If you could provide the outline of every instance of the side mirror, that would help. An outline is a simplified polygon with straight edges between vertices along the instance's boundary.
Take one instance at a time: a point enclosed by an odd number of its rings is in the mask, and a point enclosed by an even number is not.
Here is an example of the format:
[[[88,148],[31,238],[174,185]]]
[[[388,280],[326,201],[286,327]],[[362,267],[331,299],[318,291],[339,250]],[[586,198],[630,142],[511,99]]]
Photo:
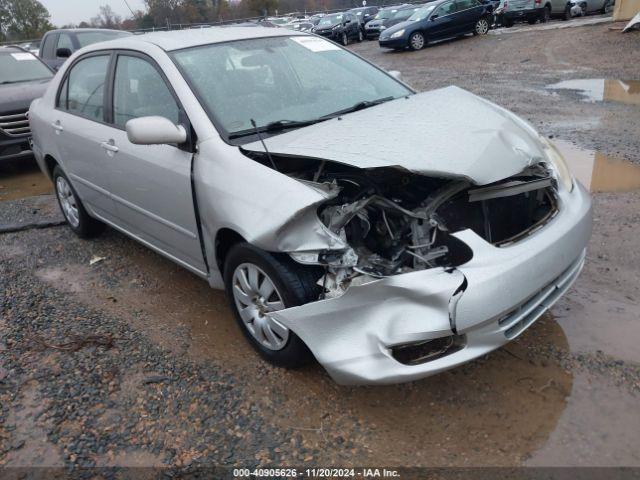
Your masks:
[[[400,71],[394,70],[392,70],[387,72],[388,74],[397,80],[402,81],[402,75]]]
[[[128,121],[125,126],[128,138],[131,143],[139,145],[183,144],[187,139],[187,133],[184,127],[180,125],[176,125],[165,117],[155,116],[150,116],[133,119]]]
[[[58,48],[56,51],[56,57],[61,58],[69,58],[72,54],[71,50],[68,48]]]

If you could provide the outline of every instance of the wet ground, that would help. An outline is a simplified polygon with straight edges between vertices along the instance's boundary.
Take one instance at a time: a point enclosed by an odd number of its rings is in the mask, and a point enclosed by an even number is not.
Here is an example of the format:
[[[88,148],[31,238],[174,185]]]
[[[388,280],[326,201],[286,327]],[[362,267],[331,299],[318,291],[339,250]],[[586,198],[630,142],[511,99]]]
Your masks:
[[[578,178],[594,192],[594,232],[585,269],[574,288],[546,315],[509,346],[460,368],[414,383],[394,386],[349,388],[335,385],[317,364],[298,371],[284,371],[265,364],[249,348],[235,324],[223,293],[211,291],[204,281],[110,229],[95,241],[78,240],[65,226],[0,234],[0,465],[159,465],[262,464],[483,466],[520,465],[640,466],[640,414],[637,407],[640,394],[640,251],[638,243],[640,212],[640,109],[633,100],[639,78],[637,36],[622,36],[602,25],[568,29],[518,32],[450,42],[417,52],[391,53],[380,50],[374,41],[356,45],[352,49],[386,68],[402,70],[406,81],[421,90],[455,83],[517,112],[557,142]],[[47,182],[30,166],[0,166],[0,226],[61,220]]]

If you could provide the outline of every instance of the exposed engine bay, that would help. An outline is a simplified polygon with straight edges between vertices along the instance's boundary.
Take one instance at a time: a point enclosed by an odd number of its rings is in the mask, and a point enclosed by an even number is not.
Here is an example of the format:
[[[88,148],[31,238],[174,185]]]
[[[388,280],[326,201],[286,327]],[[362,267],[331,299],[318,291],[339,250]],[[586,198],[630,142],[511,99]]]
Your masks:
[[[330,231],[344,240],[352,248],[345,250],[293,253],[292,257],[300,263],[324,266],[325,273],[318,282],[323,292],[321,299],[341,295],[350,285],[399,274],[436,267],[453,268],[469,261],[474,256],[470,248],[451,234],[469,228],[488,242],[498,246],[508,245],[528,235],[544,224],[557,213],[556,183],[549,169],[542,163],[529,167],[519,175],[487,185],[477,186],[465,179],[435,178],[419,175],[398,167],[360,169],[332,162],[287,157],[274,155],[268,162],[263,154],[252,152],[249,156],[266,165],[274,165],[280,171],[327,193],[329,199],[317,208],[318,217]]]

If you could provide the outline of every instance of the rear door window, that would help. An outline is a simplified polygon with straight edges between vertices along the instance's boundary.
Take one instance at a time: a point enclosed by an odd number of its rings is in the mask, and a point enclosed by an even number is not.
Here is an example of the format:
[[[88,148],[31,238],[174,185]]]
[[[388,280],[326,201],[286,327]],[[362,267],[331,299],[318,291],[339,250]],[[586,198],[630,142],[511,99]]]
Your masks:
[[[104,104],[105,86],[110,58],[110,55],[101,55],[83,58],[72,66],[68,74],[61,90],[57,105],[70,113],[100,122],[104,122]]]

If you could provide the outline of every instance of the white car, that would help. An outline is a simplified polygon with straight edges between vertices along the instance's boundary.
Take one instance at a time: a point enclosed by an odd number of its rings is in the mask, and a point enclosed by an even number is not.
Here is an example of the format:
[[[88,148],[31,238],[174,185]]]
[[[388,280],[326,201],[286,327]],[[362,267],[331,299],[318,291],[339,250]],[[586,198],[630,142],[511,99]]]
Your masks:
[[[558,151],[526,122],[490,102],[453,86],[418,94],[395,77],[328,40],[283,29],[215,28],[147,34],[92,45],[77,52],[61,69],[42,98],[33,102],[30,112],[35,156],[42,170],[53,180],[60,205],[71,229],[84,238],[99,233],[105,224],[114,227],[207,280],[213,288],[226,289],[237,320],[250,343],[269,361],[292,368],[315,357],[336,381],[343,383],[389,383],[413,380],[459,365],[495,349],[520,335],[568,289],[582,268],[591,229],[591,202],[587,191],[573,179]]]

